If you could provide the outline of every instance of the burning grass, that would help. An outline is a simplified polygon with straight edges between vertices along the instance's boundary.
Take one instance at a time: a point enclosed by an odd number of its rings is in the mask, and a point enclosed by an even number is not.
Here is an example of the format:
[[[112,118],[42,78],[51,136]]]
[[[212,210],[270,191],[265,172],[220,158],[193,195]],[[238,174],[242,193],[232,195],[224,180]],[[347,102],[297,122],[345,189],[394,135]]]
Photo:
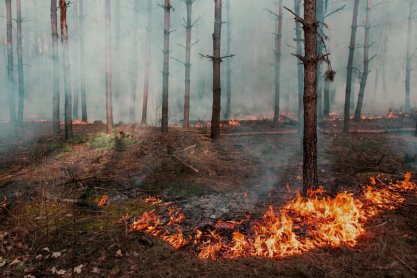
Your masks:
[[[377,177],[371,177],[370,185],[365,188],[363,194],[358,198],[351,193],[345,192],[339,193],[334,197],[330,197],[322,190],[311,191],[307,198],[298,195],[279,209],[270,206],[267,212],[259,219],[255,221],[246,220],[232,223],[233,234],[223,235],[220,229],[215,229],[204,231],[196,229],[190,232],[184,232],[180,225],[185,221],[185,215],[177,208],[167,206],[167,215],[163,216],[157,215],[156,211],[145,212],[130,224],[132,231],[139,230],[160,238],[177,249],[183,248],[195,253],[199,259],[208,259],[252,257],[280,258],[302,254],[306,252],[322,248],[355,247],[360,237],[366,233],[365,226],[368,220],[387,210],[394,210],[405,202],[400,193],[408,191],[416,191],[417,186],[411,179],[411,173],[406,173],[404,181],[385,183]],[[129,217],[124,217],[124,221],[129,221]]]

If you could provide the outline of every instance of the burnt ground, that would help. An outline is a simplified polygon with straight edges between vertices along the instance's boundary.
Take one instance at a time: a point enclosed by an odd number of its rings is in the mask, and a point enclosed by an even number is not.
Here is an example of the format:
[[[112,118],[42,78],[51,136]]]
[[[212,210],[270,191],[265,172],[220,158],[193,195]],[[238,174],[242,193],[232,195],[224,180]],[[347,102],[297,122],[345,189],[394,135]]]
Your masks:
[[[355,248],[324,249],[282,259],[249,258],[230,260],[200,260],[189,250],[176,250],[158,239],[138,232],[129,233],[129,227],[120,219],[125,215],[135,216],[159,207],[144,201],[148,196],[156,196],[181,208],[186,216],[186,225],[190,229],[206,226],[215,227],[217,219],[243,219],[247,215],[256,218],[263,214],[270,204],[278,206],[292,197],[300,188],[302,169],[301,142],[291,121],[287,121],[277,129],[272,128],[268,121],[248,121],[239,126],[226,126],[223,131],[226,135],[217,142],[211,141],[205,133],[207,128],[196,128],[186,131],[173,127],[168,135],[161,135],[157,129],[123,125],[117,127],[116,136],[108,137],[103,134],[105,127],[100,124],[74,126],[75,139],[68,143],[50,135],[49,123],[27,123],[24,129],[18,131],[17,137],[4,136],[0,138],[0,193],[5,194],[7,208],[0,210],[0,272],[5,277],[21,277],[29,274],[37,277],[54,276],[51,270],[62,271],[63,277],[72,275],[72,268],[82,265],[79,277],[358,277],[415,277],[417,268],[417,194],[407,194],[405,206],[374,219],[368,224],[366,233]],[[321,123],[319,139],[319,159],[320,183],[332,194],[342,191],[359,192],[370,176],[376,175],[401,180],[405,172],[411,171],[416,178],[417,139],[400,128],[414,128],[415,119],[403,117],[394,119],[372,119],[353,124],[353,129],[361,131],[348,135],[340,133],[341,120]],[[104,194],[109,196],[109,206],[98,207],[97,203]],[[7,130],[8,126],[2,123],[1,130]]]

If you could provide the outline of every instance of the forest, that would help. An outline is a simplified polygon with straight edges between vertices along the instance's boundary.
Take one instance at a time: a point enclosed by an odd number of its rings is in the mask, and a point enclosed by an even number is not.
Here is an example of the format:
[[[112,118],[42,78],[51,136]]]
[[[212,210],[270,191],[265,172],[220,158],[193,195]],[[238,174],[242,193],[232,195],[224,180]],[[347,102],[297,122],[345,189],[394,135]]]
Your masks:
[[[417,277],[417,70],[417,0],[15,0],[0,0],[0,167],[0,277]]]

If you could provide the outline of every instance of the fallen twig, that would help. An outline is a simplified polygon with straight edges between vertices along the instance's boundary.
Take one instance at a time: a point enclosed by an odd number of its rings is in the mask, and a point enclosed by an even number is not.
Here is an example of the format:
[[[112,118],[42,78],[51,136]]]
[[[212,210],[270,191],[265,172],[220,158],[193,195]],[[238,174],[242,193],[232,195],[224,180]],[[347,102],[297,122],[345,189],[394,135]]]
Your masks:
[[[415,270],[405,262],[400,257],[396,255],[393,256],[402,264],[410,271],[414,274],[417,274],[417,271]]]
[[[196,173],[200,173],[198,172],[200,171],[191,165],[182,160],[181,158],[174,154],[172,156],[177,160],[180,162],[186,167],[190,169]]]

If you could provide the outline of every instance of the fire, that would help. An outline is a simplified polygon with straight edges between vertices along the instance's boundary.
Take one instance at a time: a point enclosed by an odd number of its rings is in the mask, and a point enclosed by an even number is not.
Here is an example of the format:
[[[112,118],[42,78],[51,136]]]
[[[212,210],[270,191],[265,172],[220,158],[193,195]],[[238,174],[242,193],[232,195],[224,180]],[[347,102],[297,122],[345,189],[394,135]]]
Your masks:
[[[162,218],[156,215],[155,210],[145,213],[131,224],[132,230],[140,230],[162,239],[177,249],[187,247],[197,253],[198,258],[203,259],[235,258],[252,256],[257,257],[279,258],[291,256],[326,247],[333,248],[344,246],[355,247],[360,237],[366,233],[365,225],[368,220],[387,210],[393,210],[406,201],[400,193],[407,191],[417,192],[417,185],[411,181],[411,173],[407,173],[404,180],[400,182],[385,184],[377,177],[372,177],[369,186],[365,187],[361,198],[355,197],[353,193],[342,192],[331,198],[323,189],[309,192],[308,197],[298,195],[278,209],[270,206],[266,213],[256,221],[250,221],[250,216],[242,221],[225,221],[219,219],[213,230],[203,231],[197,229],[186,236],[180,226],[185,220],[185,216],[180,209],[168,207],[168,217]],[[232,236],[220,232],[233,230]],[[246,226],[246,230],[241,227]]]
[[[151,196],[145,199],[146,204],[147,203],[153,205],[158,205],[162,204],[163,201],[160,198]]]
[[[108,197],[109,199],[108,195],[103,195],[101,199],[98,203],[99,208],[100,207],[108,205]]]
[[[228,124],[230,126],[240,126],[240,124],[237,120],[233,120],[233,119],[229,121]]]

